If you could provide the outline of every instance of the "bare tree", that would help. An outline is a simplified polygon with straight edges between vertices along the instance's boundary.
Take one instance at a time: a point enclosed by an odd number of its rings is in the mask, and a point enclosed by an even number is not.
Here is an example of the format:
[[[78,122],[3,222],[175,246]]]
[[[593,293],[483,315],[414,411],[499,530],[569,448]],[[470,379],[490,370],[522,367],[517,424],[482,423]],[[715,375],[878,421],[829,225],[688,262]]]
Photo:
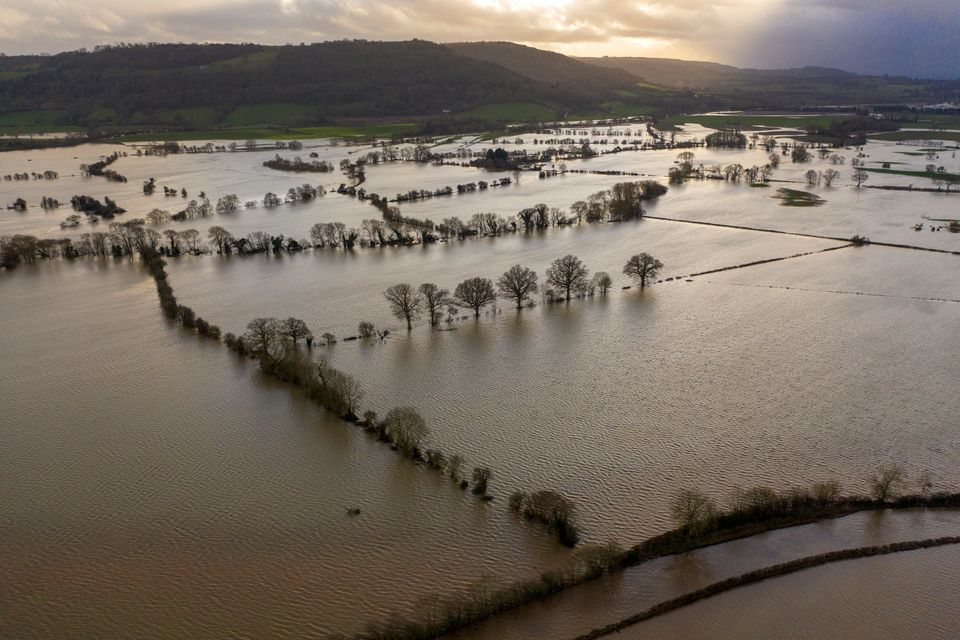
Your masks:
[[[224,252],[225,245],[233,239],[232,234],[227,230],[221,226],[214,225],[208,229],[208,238],[217,245],[219,254]]]
[[[450,478],[455,482],[461,482],[463,479],[463,473],[462,469],[464,460],[462,456],[458,454],[453,454],[449,459],[447,465],[447,471]]]
[[[488,485],[492,475],[492,470],[485,466],[478,466],[473,469],[472,476],[472,492],[477,495],[486,496],[488,489]]]
[[[925,498],[928,496],[933,486],[933,477],[929,471],[923,471],[917,479],[917,484],[919,489],[920,495]]]
[[[865,170],[861,168],[854,169],[853,176],[852,176],[857,188],[861,188],[862,184],[868,180],[869,176]]]
[[[716,515],[716,508],[712,500],[700,492],[685,489],[675,496],[671,504],[671,513],[678,526],[685,527],[691,535],[698,535],[710,527]]]
[[[400,283],[387,288],[384,292],[384,296],[390,305],[392,314],[399,319],[405,319],[407,324],[408,331],[412,329],[412,321],[418,317],[422,309],[424,301],[423,295],[407,283]]]
[[[514,265],[501,275],[497,282],[497,286],[504,297],[514,299],[518,310],[522,307],[523,303],[529,299],[530,295],[538,292],[537,277],[536,272],[520,265]]]
[[[903,469],[897,465],[893,465],[888,467],[882,468],[872,475],[869,480],[870,491],[873,498],[878,502],[885,502],[895,497],[904,484],[906,475]]]
[[[663,263],[647,253],[643,253],[632,256],[623,267],[623,274],[639,282],[641,287],[644,288],[648,279],[651,280],[655,278],[663,267]]]
[[[564,290],[566,300],[570,300],[572,291],[586,288],[588,271],[583,262],[575,256],[567,255],[554,261],[546,271],[547,281],[551,286]]]
[[[441,309],[451,302],[449,290],[439,287],[435,284],[431,283],[422,283],[418,290],[423,299],[423,305],[427,311],[429,316],[431,326],[437,325],[441,314]]]
[[[247,330],[242,337],[243,341],[253,353],[270,358],[276,357],[281,324],[279,320],[273,317],[265,318],[260,317],[250,321],[247,326]]]
[[[343,413],[344,417],[352,420],[356,420],[356,412],[365,393],[359,381],[348,374],[331,368],[328,377],[328,385],[339,398],[342,403]]]
[[[305,341],[312,341],[313,335],[305,321],[292,317],[290,317],[280,323],[279,334],[288,339],[296,346],[301,338]]]
[[[413,407],[397,407],[389,411],[384,418],[384,434],[406,454],[410,455],[419,450],[421,443],[429,434],[429,429],[421,415]]]
[[[454,298],[460,306],[473,309],[475,312],[475,317],[479,317],[481,308],[496,301],[496,295],[492,281],[486,278],[474,277],[463,281],[458,284],[454,292]]]
[[[589,211],[589,207],[588,203],[582,200],[580,200],[573,203],[570,208],[571,213],[576,219],[578,225],[582,223],[583,219]]]
[[[599,291],[601,295],[606,295],[608,291],[612,286],[612,280],[608,273],[604,271],[596,272],[591,280],[591,286]]]
[[[215,209],[218,214],[231,214],[236,212],[240,206],[240,200],[236,194],[228,194],[218,199]]]
[[[376,330],[374,324],[368,321],[361,321],[358,326],[359,337],[364,338],[370,338],[376,335]]]
[[[829,168],[821,172],[820,177],[822,182],[825,187],[831,187],[833,182],[838,178],[840,174],[836,169]]]

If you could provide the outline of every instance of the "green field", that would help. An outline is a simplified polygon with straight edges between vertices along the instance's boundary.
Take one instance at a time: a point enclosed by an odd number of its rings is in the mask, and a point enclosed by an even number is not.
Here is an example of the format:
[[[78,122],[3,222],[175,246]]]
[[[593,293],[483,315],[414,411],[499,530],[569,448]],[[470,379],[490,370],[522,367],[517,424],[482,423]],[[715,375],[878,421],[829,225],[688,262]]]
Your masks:
[[[960,174],[944,173],[921,171],[913,171],[893,169],[888,169],[868,167],[861,167],[866,171],[879,173],[899,175],[929,179],[931,180],[937,177],[943,177],[952,182],[960,182]]]
[[[417,126],[412,123],[391,123],[370,125],[344,126],[302,127],[294,128],[260,127],[214,129],[199,131],[180,131],[162,132],[121,136],[119,140],[125,142],[141,142],[174,140],[183,141],[237,140],[256,139],[287,140],[315,138],[348,138],[353,137],[362,138],[389,137],[395,134],[412,132]]]
[[[286,103],[266,103],[268,104],[246,105],[238,107],[229,113],[223,120],[224,125],[234,127],[247,127],[263,125],[290,125],[305,124],[311,121],[318,122],[318,116],[315,108],[305,105]]]
[[[770,115],[733,114],[731,115],[701,115],[673,116],[659,120],[657,124],[667,126],[676,126],[686,124],[696,124],[715,129],[732,128],[777,127],[801,129],[811,126],[826,127],[835,122],[839,122],[850,118],[850,114],[822,115],[806,115],[802,114],[794,115],[786,114]]]
[[[197,129],[208,129],[217,125],[220,119],[217,111],[211,107],[194,107],[190,108],[157,110],[149,113],[139,112],[132,115],[129,120],[131,124],[137,125],[164,124],[169,125],[184,126]]]
[[[570,115],[567,119],[572,120],[593,120],[617,118],[625,118],[639,116],[648,115],[656,111],[656,107],[645,105],[635,105],[616,101],[603,103],[601,106],[602,110],[579,113]]]
[[[456,116],[491,120],[517,122],[526,122],[534,120],[542,121],[556,119],[558,110],[540,104],[527,102],[514,102],[512,103],[493,103],[482,105],[464,112],[457,113]]]
[[[895,141],[926,140],[943,140],[960,142],[960,132],[924,130],[911,129],[891,132],[885,132],[871,135],[870,138],[878,140]]]
[[[17,133],[30,134],[71,131],[81,131],[80,127],[62,124],[58,124],[64,116],[65,112],[61,110],[19,112],[0,114],[0,134],[8,135]]]

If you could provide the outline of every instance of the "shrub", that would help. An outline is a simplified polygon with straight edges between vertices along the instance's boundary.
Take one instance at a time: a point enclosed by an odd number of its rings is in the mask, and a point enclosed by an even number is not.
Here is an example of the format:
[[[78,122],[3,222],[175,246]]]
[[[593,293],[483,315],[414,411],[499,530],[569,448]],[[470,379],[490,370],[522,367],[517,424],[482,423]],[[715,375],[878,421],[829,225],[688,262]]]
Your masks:
[[[493,472],[488,467],[482,466],[478,466],[473,469],[472,476],[472,491],[475,495],[486,496],[488,491],[488,484]]]

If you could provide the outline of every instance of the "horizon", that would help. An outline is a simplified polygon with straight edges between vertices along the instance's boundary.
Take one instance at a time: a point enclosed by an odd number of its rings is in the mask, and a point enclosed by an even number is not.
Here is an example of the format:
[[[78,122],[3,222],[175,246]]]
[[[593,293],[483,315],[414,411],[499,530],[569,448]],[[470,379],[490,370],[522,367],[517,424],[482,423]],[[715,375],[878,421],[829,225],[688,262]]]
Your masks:
[[[132,6],[119,0],[107,0],[93,8],[75,1],[39,0],[28,7],[16,7],[8,0],[0,0],[0,52],[6,55],[49,55],[104,45],[162,43],[255,43],[270,46],[355,39],[383,41],[425,40],[439,43],[497,41],[512,42],[573,57],[646,57],[717,63],[741,68],[766,69],[825,67],[863,74],[932,79],[960,79],[960,45],[955,35],[960,25],[960,3],[931,0],[907,7],[885,0],[869,4],[859,0],[846,0],[826,6],[818,0],[729,0],[725,4],[652,0],[624,6],[605,0],[583,2],[535,0],[524,4],[510,0],[476,0],[451,6],[432,0],[413,0],[391,5],[366,0],[338,3],[327,0],[172,0],[162,4],[149,1]]]
[[[443,46],[466,43],[506,43],[529,47],[577,59],[632,58],[662,60],[670,60],[693,63],[712,64],[743,70],[780,71],[813,68],[817,68],[878,77],[900,77],[918,80],[960,80],[960,72],[955,76],[940,77],[889,73],[871,73],[859,72],[837,65],[812,64],[789,66],[741,66],[713,60],[650,55],[574,55],[543,47],[537,47],[531,44],[504,40],[443,41],[429,40],[422,38],[388,39],[354,38],[337,38],[310,42],[290,43],[273,43],[249,41],[154,41],[132,42],[121,41],[100,43],[87,47],[30,53],[7,53],[0,50],[0,57],[32,56],[51,57],[67,53],[80,52],[95,53],[98,48],[105,47],[168,45],[200,46],[207,45],[253,45],[266,47],[309,46],[328,43],[351,41],[378,42],[394,42],[398,43],[420,41]]]

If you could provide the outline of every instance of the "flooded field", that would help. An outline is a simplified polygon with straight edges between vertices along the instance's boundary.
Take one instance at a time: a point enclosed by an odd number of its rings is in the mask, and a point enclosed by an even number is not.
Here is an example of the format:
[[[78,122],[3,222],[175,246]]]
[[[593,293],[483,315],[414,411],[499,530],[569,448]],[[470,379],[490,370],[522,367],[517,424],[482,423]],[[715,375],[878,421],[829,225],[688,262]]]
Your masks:
[[[0,637],[136,637],[149,628],[156,637],[300,637],[355,632],[387,610],[404,611],[432,593],[450,591],[486,575],[512,580],[563,560],[556,544],[531,527],[520,527],[500,509],[478,503],[427,471],[408,463],[310,403],[260,375],[253,364],[238,360],[223,348],[167,324],[158,312],[152,281],[138,264],[56,263],[0,274],[4,410],[0,420],[0,466],[4,471],[4,490],[0,495],[0,604]]]
[[[484,577],[513,582],[569,561],[570,552],[505,509],[511,490],[557,489],[574,501],[584,541],[634,544],[672,527],[669,502],[680,488],[700,489],[722,501],[736,487],[763,485],[778,489],[836,478],[846,494],[864,493],[870,472],[889,463],[907,468],[910,492],[923,471],[945,492],[960,487],[956,362],[960,359],[960,255],[882,246],[849,246],[850,236],[949,252],[960,252],[960,234],[929,229],[957,216],[960,194],[856,189],[850,183],[852,148],[834,187],[805,186],[803,173],[833,166],[827,158],[796,165],[786,156],[767,188],[710,180],[688,180],[646,207],[650,218],[614,224],[587,224],[434,244],[251,255],[169,257],[167,271],[180,302],[235,334],[256,316],[302,317],[316,335],[330,331],[342,341],[313,350],[361,380],[365,405],[382,413],[399,404],[416,407],[431,426],[430,444],[491,467],[494,501],[484,504],[330,415],[213,342],[185,333],[160,315],[153,281],[138,262],[125,259],[44,262],[0,273],[1,455],[5,491],[0,493],[0,636],[133,636],[145,628],[164,628],[168,637],[307,637],[356,633],[388,612],[409,613],[426,597],[454,593]],[[334,191],[344,175],[278,173],[262,166],[264,159],[313,154],[335,165],[373,148],[307,140],[303,149],[139,157],[132,146],[100,145],[0,154],[0,173],[56,170],[60,179],[0,182],[0,202],[108,195],[138,218],[157,206],[175,212],[203,189],[212,200],[232,192],[243,202],[308,181]],[[638,611],[638,593],[660,593],[748,567],[821,547],[907,532],[916,538],[957,534],[955,517],[888,514],[895,527],[872,529],[863,514],[761,542],[719,547],[690,561],[691,574],[629,572],[574,590],[568,598],[473,631],[478,638],[530,637],[533,628],[570,636]],[[954,558],[949,548],[860,561],[817,569],[720,596],[631,631],[661,637],[755,637],[768,621],[721,613],[753,608],[784,610],[800,591],[832,594],[781,617],[785,630],[838,620],[872,594],[872,569],[912,584],[897,606],[929,601],[935,558]],[[388,309],[382,291],[391,284],[434,282],[451,290],[467,276],[495,278],[515,263],[543,273],[554,258],[577,254],[591,271],[608,271],[615,282],[610,294],[522,309],[502,300],[476,320],[468,312],[446,313],[437,331],[420,319],[410,334]],[[491,211],[507,217],[539,202],[563,208],[619,181],[652,178],[664,182],[678,150],[617,152],[565,163],[570,170],[630,172],[634,177],[577,172],[546,178],[524,171],[509,186],[400,204],[403,215],[434,220]],[[375,206],[332,192],[312,202],[156,225],[157,231],[224,226],[238,236],[257,230],[303,239],[316,222],[379,220]],[[387,196],[513,174],[402,162],[368,167],[364,188]],[[107,222],[60,230],[69,208],[0,212],[0,235],[27,233],[50,238],[105,229]],[[641,292],[620,271],[628,256],[648,251],[665,264],[661,282]],[[894,161],[920,171],[928,160],[906,145],[873,142],[864,148],[864,162]],[[695,149],[698,164],[764,164],[766,150]],[[128,183],[79,176],[78,166],[119,150],[129,153],[112,165]],[[827,201],[820,207],[787,207],[770,195],[782,186],[811,191]],[[344,341],[364,319],[392,332],[385,341]],[[189,198],[143,195],[143,179],[189,191]],[[867,185],[922,185],[913,177],[872,173]],[[486,149],[491,142],[454,139],[436,150]],[[957,173],[953,150],[938,150],[938,162]],[[528,133],[507,149],[541,147]],[[789,233],[713,227],[707,222]],[[940,590],[944,601],[960,603],[952,589]],[[814,621],[812,611],[829,605],[827,615]],[[705,135],[695,126],[677,139]]]
[[[957,534],[960,516],[956,511],[908,510],[858,513],[838,519],[774,531],[644,563],[566,591],[543,602],[532,603],[478,625],[457,636],[473,640],[573,638],[627,618],[653,606],[704,587],[755,570],[823,553]],[[925,604],[912,601],[929,565],[912,568],[909,563],[910,554],[941,554],[947,565],[929,578],[936,583],[946,578],[956,565],[955,546],[842,562],[739,588],[629,627],[608,637],[655,638],[701,637],[752,638],[771,637],[769,629],[785,629],[775,637],[858,637],[853,631],[869,619],[865,616],[839,623],[849,609],[865,607],[875,612],[871,599],[879,590],[888,594],[879,601],[897,604],[878,619],[891,621],[905,611]],[[778,587],[773,594],[765,594],[764,586],[782,583],[823,570],[830,576],[819,582],[794,581],[794,588]],[[949,630],[956,616],[939,617],[930,612],[933,619],[917,626],[919,632]],[[850,570],[852,575],[826,590],[817,588]],[[891,559],[904,558],[894,570],[873,572]],[[894,577],[899,570],[905,573],[903,599],[896,595],[900,582]],[[945,602],[957,602],[953,586],[943,589]],[[828,632],[827,620],[840,625],[835,633]],[[776,611],[792,624],[776,622]],[[917,610],[907,616],[914,620],[923,616]],[[934,590],[916,594],[929,599]],[[915,637],[947,637],[936,634]],[[934,611],[948,607],[937,604]]]
[[[840,637],[856,640],[893,640],[906,637],[927,640],[954,638],[960,621],[955,603],[960,599],[955,578],[960,565],[960,550],[955,545],[886,556],[853,560],[819,567],[728,592],[622,631],[615,637],[633,640],[665,640],[678,637],[691,639],[729,640],[775,636],[782,638]]]

